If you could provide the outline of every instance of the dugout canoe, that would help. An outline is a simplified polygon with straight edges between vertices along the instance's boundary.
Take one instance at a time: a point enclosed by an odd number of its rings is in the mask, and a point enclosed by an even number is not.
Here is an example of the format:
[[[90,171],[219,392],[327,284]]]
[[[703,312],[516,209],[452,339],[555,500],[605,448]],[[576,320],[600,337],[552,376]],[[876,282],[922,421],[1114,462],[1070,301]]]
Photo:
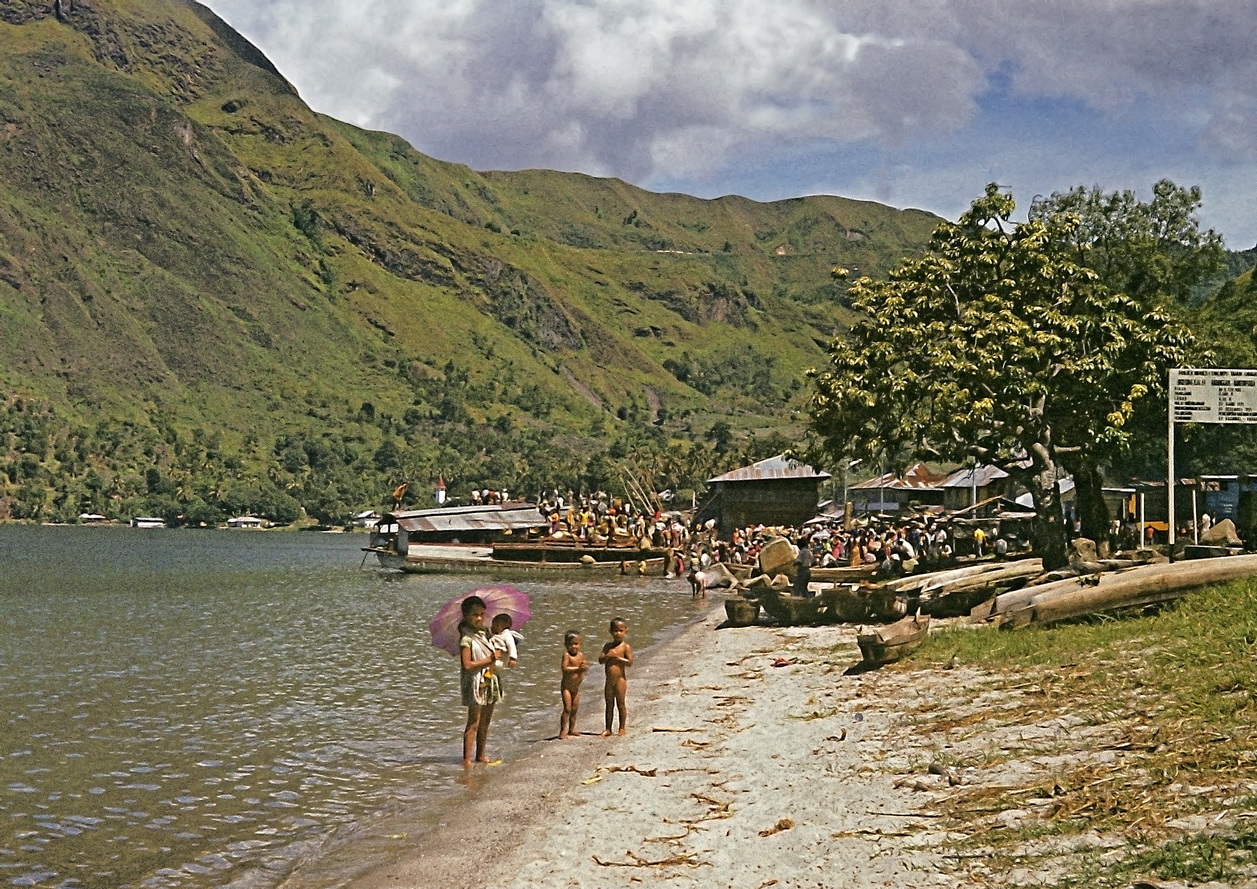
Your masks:
[[[900,660],[916,649],[924,640],[928,633],[930,618],[919,611],[915,614],[888,625],[867,630],[861,629],[857,634],[857,642],[865,665],[874,667]]]

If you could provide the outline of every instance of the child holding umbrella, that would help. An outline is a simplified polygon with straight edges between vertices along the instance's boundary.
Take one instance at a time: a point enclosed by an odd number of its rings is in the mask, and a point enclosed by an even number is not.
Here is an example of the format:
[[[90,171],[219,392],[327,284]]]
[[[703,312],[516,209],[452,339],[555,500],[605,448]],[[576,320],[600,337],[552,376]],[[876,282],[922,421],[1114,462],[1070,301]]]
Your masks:
[[[496,657],[487,637],[484,624],[486,604],[481,597],[473,595],[464,599],[461,604],[462,620],[459,625],[460,679],[462,702],[469,710],[463,737],[463,766],[470,769],[474,745],[476,762],[489,762],[485,750],[489,728],[495,704],[501,697],[500,686],[491,669]]]

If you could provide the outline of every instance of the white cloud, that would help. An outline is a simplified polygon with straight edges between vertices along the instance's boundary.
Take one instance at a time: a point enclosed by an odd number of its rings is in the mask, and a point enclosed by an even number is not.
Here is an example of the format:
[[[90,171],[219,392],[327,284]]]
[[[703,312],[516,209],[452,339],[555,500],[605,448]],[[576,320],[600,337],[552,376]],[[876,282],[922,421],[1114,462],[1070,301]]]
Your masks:
[[[739,181],[738,160],[778,151],[864,151],[884,173],[914,153],[925,158],[933,146],[973,133],[967,154],[950,156],[957,169],[1012,168],[1024,179],[1035,179],[1034,163],[1068,167],[1082,137],[1049,122],[1037,134],[1029,109],[1042,102],[1078,106],[1106,122],[1113,135],[1158,121],[1158,138],[1144,140],[1132,168],[1156,169],[1158,152],[1177,152],[1166,167],[1196,155],[1217,181],[1228,165],[1249,164],[1257,154],[1257,21],[1247,0],[1110,0],[1086,5],[1064,0],[606,0],[374,0],[210,0],[214,9],[262,48],[316,109],[361,125],[395,131],[429,154],[483,168],[553,167],[622,177],[641,184],[687,179],[710,186]],[[1004,109],[1019,128],[1020,158],[1008,151],[999,132],[981,128]],[[779,197],[802,189],[783,164]],[[955,175],[922,169],[913,181],[954,181]],[[1109,138],[1097,128],[1090,140]]]

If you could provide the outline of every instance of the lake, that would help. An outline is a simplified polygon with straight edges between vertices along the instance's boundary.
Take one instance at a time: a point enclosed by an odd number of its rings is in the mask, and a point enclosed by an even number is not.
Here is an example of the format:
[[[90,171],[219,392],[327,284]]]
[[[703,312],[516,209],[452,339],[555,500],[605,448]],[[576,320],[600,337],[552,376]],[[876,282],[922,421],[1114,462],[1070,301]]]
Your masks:
[[[283,532],[144,530],[116,527],[37,527],[0,525],[0,709],[8,717],[0,726],[0,881],[15,886],[269,889],[284,882],[312,889],[341,885],[356,873],[406,851],[469,791],[459,782],[462,722],[456,659],[429,645],[427,622],[441,605],[479,585],[506,580],[531,594],[533,617],[524,628],[519,667],[506,677],[507,700],[495,712],[489,753],[511,760],[557,732],[559,662],[566,629],[583,632],[588,653],[605,641],[608,619],[622,614],[639,653],[700,617],[706,607],[691,602],[687,583],[653,578],[512,579],[483,576],[415,576],[359,567],[366,535]],[[601,677],[595,670],[587,681],[580,722],[584,730],[601,728]]]

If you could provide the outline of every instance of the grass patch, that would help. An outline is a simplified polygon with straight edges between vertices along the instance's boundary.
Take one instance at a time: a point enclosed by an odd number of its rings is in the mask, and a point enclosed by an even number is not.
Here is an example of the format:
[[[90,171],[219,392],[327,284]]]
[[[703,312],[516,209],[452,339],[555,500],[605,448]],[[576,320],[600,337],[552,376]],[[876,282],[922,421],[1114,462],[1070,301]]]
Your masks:
[[[913,668],[936,669],[950,662],[981,669],[987,678],[965,706],[922,705],[912,715],[918,731],[954,741],[1005,727],[1003,747],[977,766],[1004,769],[1021,760],[1020,780],[1000,780],[960,787],[935,806],[956,827],[972,834],[971,845],[992,850],[993,867],[1025,867],[1027,845],[1046,833],[1068,838],[1092,831],[1125,840],[1124,853],[1108,857],[1100,868],[1095,853],[1075,854],[1069,873],[1053,886],[1128,885],[1132,875],[1187,881],[1229,880],[1257,868],[1257,830],[1247,818],[1257,805],[1251,789],[1257,786],[1257,578],[1202,590],[1152,613],[1007,632],[990,628],[940,631],[931,635],[910,661]],[[1011,809],[1031,813],[1023,826],[995,817]]]

